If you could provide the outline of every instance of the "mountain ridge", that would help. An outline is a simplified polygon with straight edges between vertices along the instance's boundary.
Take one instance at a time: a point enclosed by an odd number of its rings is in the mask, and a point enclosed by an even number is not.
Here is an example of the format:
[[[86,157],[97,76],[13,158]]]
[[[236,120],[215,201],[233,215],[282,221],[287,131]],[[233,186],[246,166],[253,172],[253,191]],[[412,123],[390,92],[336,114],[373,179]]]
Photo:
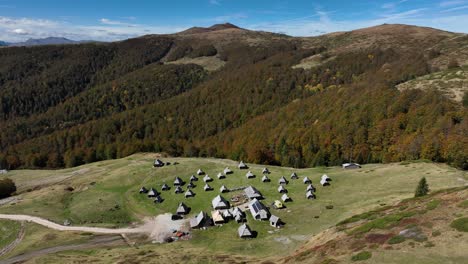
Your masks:
[[[0,56],[5,62],[0,69],[1,108],[0,113],[0,148],[4,154],[0,159],[0,165],[14,167],[60,167],[125,156],[140,151],[164,151],[176,156],[211,156],[298,167],[337,165],[344,161],[369,162],[387,162],[422,158],[449,163],[467,169],[467,126],[466,109],[461,102],[453,102],[436,91],[407,90],[399,92],[395,85],[447,68],[454,59],[460,66],[468,63],[466,35],[402,25],[387,25],[359,31],[305,38],[239,29],[229,26],[215,26],[213,30],[195,34],[151,35],[112,43],[32,47],[26,52],[18,49],[2,48]],[[204,72],[205,66],[196,61],[215,62],[222,66],[210,72]],[[158,82],[167,84],[166,90],[156,86]],[[297,67],[302,63],[312,63],[311,67]],[[358,133],[349,135],[349,128]]]
[[[14,42],[10,43],[8,42],[0,41],[0,46],[8,46],[12,47],[19,46],[31,46],[50,45],[55,45],[76,44],[80,44],[84,43],[95,42],[96,41],[88,40],[84,40],[78,41],[72,40],[62,37],[46,37],[44,38],[30,38],[25,41],[21,42]]]

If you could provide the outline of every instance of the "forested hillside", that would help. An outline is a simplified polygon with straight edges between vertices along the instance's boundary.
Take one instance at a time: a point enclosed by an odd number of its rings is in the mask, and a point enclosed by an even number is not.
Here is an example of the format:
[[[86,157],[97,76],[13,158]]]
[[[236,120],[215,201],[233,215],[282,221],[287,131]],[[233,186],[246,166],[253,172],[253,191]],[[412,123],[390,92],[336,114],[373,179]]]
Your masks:
[[[386,162],[421,158],[448,163],[468,170],[468,125],[466,105],[449,99],[434,89],[399,91],[395,85],[447,68],[455,59],[458,65],[468,64],[460,45],[468,45],[468,39],[462,35],[431,29],[397,25],[387,25],[356,31],[310,38],[296,38],[270,33],[244,30],[228,24],[205,29],[196,28],[172,35],[151,35],[120,42],[110,43],[10,48],[0,48],[0,149],[0,166],[8,168],[29,167],[61,167],[120,157],[142,151],[163,151],[172,155],[225,157],[253,162],[302,167],[339,164],[344,161],[369,162]],[[209,72],[199,65],[167,63],[185,58],[211,58],[225,62],[220,70]]]

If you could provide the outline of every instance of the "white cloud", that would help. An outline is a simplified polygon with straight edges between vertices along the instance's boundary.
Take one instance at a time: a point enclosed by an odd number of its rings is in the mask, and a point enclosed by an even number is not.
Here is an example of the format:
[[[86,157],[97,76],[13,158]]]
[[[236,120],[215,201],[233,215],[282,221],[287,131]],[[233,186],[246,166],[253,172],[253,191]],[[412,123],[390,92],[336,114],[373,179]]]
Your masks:
[[[445,13],[452,12],[462,10],[468,9],[468,5],[464,5],[466,6],[460,6],[456,7],[443,10],[440,12]]]
[[[309,36],[340,31],[346,31],[379,25],[386,23],[397,23],[431,27],[456,32],[461,32],[468,33],[468,28],[465,27],[468,25],[468,14],[455,16],[447,15],[440,15],[438,16],[425,14],[430,10],[420,8],[401,12],[382,14],[374,19],[350,20],[339,20],[331,18],[327,13],[322,13],[316,12],[314,16],[307,17],[302,19],[294,20],[281,21],[270,23],[270,22],[247,25],[245,27],[255,30],[264,30],[273,32],[284,33],[294,36]]]
[[[100,20],[100,24],[92,25],[75,25],[65,21],[58,21],[42,19],[22,18],[13,18],[0,16],[0,41],[16,42],[23,41],[29,38],[43,38],[52,36],[63,37],[75,40],[88,40],[109,41],[120,40],[147,34],[162,34],[171,33],[183,30],[189,27],[175,26],[160,26],[140,25],[130,26],[134,24],[122,23],[116,23],[117,21],[106,19]]]
[[[17,29],[14,29],[10,31],[10,32],[20,35],[26,35],[30,33],[25,30],[20,28]]]
[[[133,24],[132,24],[115,20],[113,20],[105,18],[102,18],[99,20],[101,24],[107,25],[120,26],[136,27],[139,25]]]
[[[250,22],[246,13],[227,14],[222,16],[197,20],[186,26],[178,25],[165,25],[161,26],[140,24],[132,24],[125,22],[131,20],[122,18],[118,20],[103,18],[91,25],[72,24],[70,19],[55,20],[24,18],[16,18],[0,16],[0,40],[11,42],[23,41],[29,38],[41,38],[53,36],[69,38],[75,40],[88,40],[109,41],[120,40],[148,34],[163,34],[176,32],[192,27],[192,23],[204,25],[225,22],[231,22],[250,29],[284,33],[295,36],[310,36],[339,31],[345,31],[388,23],[398,23],[432,27],[450,31],[468,33],[468,14],[442,12],[438,9],[419,8],[397,12],[393,10],[387,10],[371,19],[366,18],[349,20],[339,18],[338,13],[324,11],[318,9],[309,16],[279,21],[270,21],[255,23]],[[450,9],[468,9],[466,6],[454,6]]]
[[[408,0],[400,0],[400,1],[384,3],[381,7],[381,8],[386,9],[394,9],[399,5],[403,3],[410,1]]]
[[[218,0],[209,0],[209,3],[213,5],[220,5],[220,1]]]
[[[243,13],[237,13],[235,14],[230,14],[222,16],[218,16],[207,20],[210,20],[214,22],[226,22],[238,20],[249,18],[247,17],[249,16]]]
[[[442,7],[449,7],[453,6],[460,5],[467,3],[468,3],[468,1],[464,0],[451,0],[447,1],[443,1],[439,3],[439,6]]]

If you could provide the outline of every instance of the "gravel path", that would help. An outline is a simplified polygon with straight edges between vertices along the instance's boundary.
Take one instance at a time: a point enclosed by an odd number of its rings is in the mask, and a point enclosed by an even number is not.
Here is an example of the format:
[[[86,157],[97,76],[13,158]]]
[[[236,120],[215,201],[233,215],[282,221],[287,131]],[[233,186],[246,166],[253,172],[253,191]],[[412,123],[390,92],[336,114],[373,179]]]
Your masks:
[[[6,246],[2,249],[0,249],[0,256],[2,256],[13,250],[23,239],[25,234],[25,227],[24,222],[21,222],[21,226],[17,236],[15,240],[13,242]]]
[[[126,228],[116,229],[104,228],[92,227],[70,226],[66,226],[60,225],[45,219],[33,216],[23,215],[14,215],[0,214],[0,219],[4,219],[18,221],[23,221],[32,222],[55,230],[62,231],[78,231],[94,233],[109,234],[137,233],[143,233],[147,230],[144,226],[137,228]]]
[[[0,214],[0,219],[4,219],[16,221],[24,221],[31,222],[59,231],[77,231],[101,234],[124,234],[141,233],[146,234],[153,239],[161,241],[167,236],[171,234],[173,230],[178,230],[185,229],[188,220],[183,220],[171,221],[171,214],[166,214],[160,215],[154,218],[145,219],[144,224],[135,228],[121,228],[117,229],[107,228],[76,226],[64,226],[39,217],[26,215],[20,215]]]
[[[3,198],[5,199],[0,199],[0,206],[12,203],[17,201],[18,197],[17,199],[17,196],[12,196],[14,197]]]

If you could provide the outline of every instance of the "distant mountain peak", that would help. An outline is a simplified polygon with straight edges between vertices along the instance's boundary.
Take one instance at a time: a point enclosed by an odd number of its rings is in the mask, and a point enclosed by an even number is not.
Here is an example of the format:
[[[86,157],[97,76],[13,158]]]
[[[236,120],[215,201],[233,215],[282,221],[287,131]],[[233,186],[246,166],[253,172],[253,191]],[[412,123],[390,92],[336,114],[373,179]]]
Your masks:
[[[222,24],[216,24],[212,26],[208,27],[192,27],[184,31],[177,33],[180,34],[196,34],[210,32],[223,30],[232,29],[243,29],[231,23],[224,23]]]
[[[216,30],[233,29],[240,29],[239,27],[233,24],[229,23],[225,23],[221,24],[216,24],[208,28],[212,30]]]
[[[47,45],[52,45],[73,44],[77,44],[89,42],[93,42],[91,41],[77,41],[68,39],[64,37],[47,37],[43,38],[37,38],[39,39],[30,38],[23,42],[11,43],[6,43],[8,47],[9,46],[28,46]]]

